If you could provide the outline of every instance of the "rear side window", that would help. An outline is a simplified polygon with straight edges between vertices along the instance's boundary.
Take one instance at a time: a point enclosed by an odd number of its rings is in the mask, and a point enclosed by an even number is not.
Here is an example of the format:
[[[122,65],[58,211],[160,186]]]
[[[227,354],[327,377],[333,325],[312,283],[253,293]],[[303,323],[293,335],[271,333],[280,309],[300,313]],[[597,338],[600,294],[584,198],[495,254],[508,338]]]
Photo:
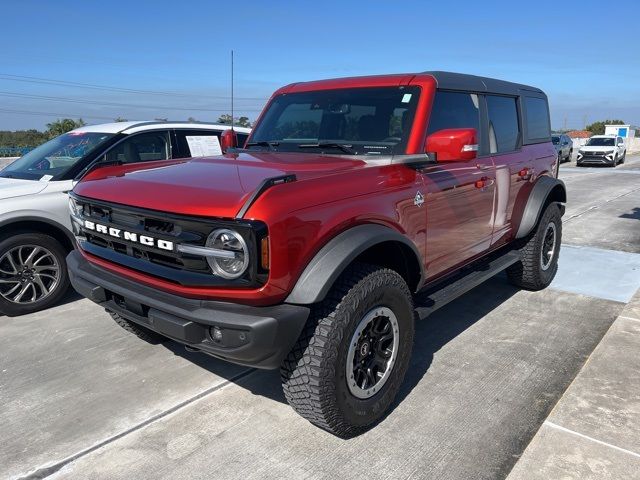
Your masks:
[[[489,145],[490,153],[501,153],[514,151],[518,148],[519,138],[519,126],[516,99],[512,97],[506,97],[489,95],[486,97],[489,120]]]
[[[526,115],[527,133],[528,139],[531,141],[548,139],[550,135],[549,114],[547,102],[546,99],[534,97],[524,97]]]
[[[430,134],[444,129],[459,128],[475,128],[479,132],[479,107],[478,96],[474,94],[453,92],[449,92],[437,91],[435,97],[429,121],[428,134]]]
[[[220,136],[221,132],[216,130],[193,130],[181,129],[175,131],[177,143],[182,157],[186,158],[191,157],[200,157],[221,155],[220,140]]]

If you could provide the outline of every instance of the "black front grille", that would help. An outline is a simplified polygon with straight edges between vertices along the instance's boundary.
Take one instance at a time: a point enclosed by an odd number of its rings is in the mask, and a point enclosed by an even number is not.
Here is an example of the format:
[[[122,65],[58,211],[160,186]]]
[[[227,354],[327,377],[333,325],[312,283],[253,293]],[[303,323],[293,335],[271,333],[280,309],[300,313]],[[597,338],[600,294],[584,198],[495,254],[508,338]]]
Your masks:
[[[245,276],[235,280],[227,280],[213,275],[205,257],[197,255],[181,253],[175,247],[180,244],[205,246],[208,235],[217,228],[232,228],[243,236],[250,250],[250,258],[256,259],[257,241],[266,235],[266,227],[260,222],[195,217],[170,214],[84,199],[74,195],[73,197],[81,207],[82,221],[87,220],[128,233],[170,242],[175,246],[172,251],[160,249],[156,246],[148,246],[121,238],[115,238],[111,234],[80,227],[76,222],[74,228],[78,229],[80,247],[90,253],[115,263],[177,283],[198,286],[206,285],[211,286],[223,285],[252,286],[265,283],[268,274],[255,266],[249,268]]]

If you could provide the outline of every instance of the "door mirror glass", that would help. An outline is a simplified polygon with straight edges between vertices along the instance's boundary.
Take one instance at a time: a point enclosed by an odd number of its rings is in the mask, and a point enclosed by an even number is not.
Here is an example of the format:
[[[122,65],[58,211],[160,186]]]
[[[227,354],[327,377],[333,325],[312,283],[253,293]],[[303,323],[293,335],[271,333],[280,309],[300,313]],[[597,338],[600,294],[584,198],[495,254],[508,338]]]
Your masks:
[[[477,156],[478,147],[477,130],[474,128],[454,128],[440,130],[429,135],[426,142],[426,153],[435,155],[435,160],[438,162],[467,161],[475,159]]]

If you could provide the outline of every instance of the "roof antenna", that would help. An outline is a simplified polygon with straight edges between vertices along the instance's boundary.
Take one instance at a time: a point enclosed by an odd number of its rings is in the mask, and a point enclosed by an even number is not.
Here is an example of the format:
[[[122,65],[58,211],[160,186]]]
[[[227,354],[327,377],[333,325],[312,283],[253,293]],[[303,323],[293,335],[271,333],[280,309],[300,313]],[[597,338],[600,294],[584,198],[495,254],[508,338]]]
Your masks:
[[[233,133],[234,127],[234,52],[235,51],[231,50],[231,129]]]

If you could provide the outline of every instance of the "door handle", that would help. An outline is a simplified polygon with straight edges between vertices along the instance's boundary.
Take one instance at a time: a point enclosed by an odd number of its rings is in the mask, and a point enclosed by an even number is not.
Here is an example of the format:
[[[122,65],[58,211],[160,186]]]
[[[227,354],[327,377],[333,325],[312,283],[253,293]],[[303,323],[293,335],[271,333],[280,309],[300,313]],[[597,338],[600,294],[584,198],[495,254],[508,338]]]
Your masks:
[[[488,177],[482,177],[482,178],[474,182],[474,184],[475,188],[480,189],[484,189],[490,186],[492,186],[495,182],[496,181],[492,178]]]

